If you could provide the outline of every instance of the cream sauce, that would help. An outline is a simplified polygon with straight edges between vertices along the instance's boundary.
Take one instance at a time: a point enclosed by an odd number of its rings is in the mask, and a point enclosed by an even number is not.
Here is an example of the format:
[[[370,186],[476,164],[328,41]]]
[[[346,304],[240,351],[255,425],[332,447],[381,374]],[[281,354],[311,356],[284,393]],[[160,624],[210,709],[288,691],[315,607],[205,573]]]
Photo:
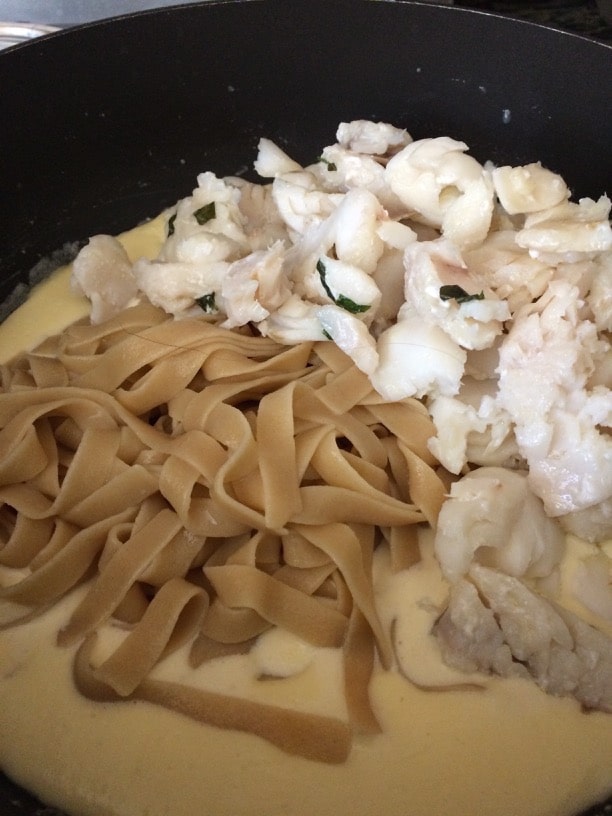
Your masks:
[[[418,643],[418,649],[397,649],[403,672],[376,670],[371,686],[372,702],[384,731],[375,737],[357,737],[347,763],[333,767],[287,755],[257,737],[209,727],[144,702],[95,703],[77,694],[71,679],[72,649],[56,647],[55,636],[84,590],[79,589],[37,619],[0,633],[0,768],[46,801],[79,816],[286,816],[371,816],[378,813],[387,816],[467,816],[569,816],[612,791],[612,716],[599,713],[584,714],[575,700],[549,697],[529,681],[462,676],[442,666],[429,626],[446,590],[426,540],[423,560],[410,570],[392,576],[384,550],[378,554],[376,566],[377,601],[383,622],[397,621],[403,644]],[[175,654],[156,669],[157,676],[323,714],[345,717],[340,654],[336,650],[312,648],[281,632],[264,639],[252,655],[219,659],[194,671],[188,667],[185,650]],[[69,271],[64,270],[35,291],[27,304],[0,327],[0,348],[5,359],[86,313],[86,303],[69,294]],[[155,223],[123,239],[131,255],[155,253],[160,224]],[[567,581],[575,559],[585,556],[584,543],[571,541],[563,575]],[[405,674],[424,687],[474,681],[481,687],[430,692],[414,685]],[[120,634],[107,626],[100,647],[102,653]],[[260,674],[287,675],[281,679],[258,680]]]
[[[47,279],[33,288],[24,304],[8,316],[0,326],[0,364],[6,362],[16,356],[20,351],[32,349],[45,338],[61,331],[72,323],[89,315],[89,301],[84,297],[73,292],[70,286],[71,265],[60,268]],[[163,231],[164,217],[160,216],[118,236],[118,240],[122,243],[129,257],[133,261],[140,257],[152,258],[156,256],[163,241]]]
[[[367,816],[380,812],[388,816],[430,816],[434,813],[488,816],[567,816],[606,794],[612,786],[612,720],[602,713],[583,714],[574,700],[548,697],[529,681],[481,678],[484,690],[422,691],[395,672],[376,671],[371,690],[373,704],[383,727],[381,736],[357,737],[349,759],[343,766],[328,766],[286,755],[257,737],[208,727],[143,702],[102,704],[80,698],[71,681],[72,650],[55,646],[55,635],[84,590],[79,590],[38,619],[2,633],[0,642],[0,763],[7,773],[49,802],[81,816],[193,816],[303,816],[307,814]],[[186,653],[178,652],[156,671],[158,677],[188,679],[193,684],[308,710],[344,716],[339,655],[335,650],[318,650],[306,667],[289,679],[257,681],[258,664],[245,656],[219,659],[195,673],[187,667]],[[415,593],[409,574],[390,576],[382,567],[384,590],[378,599],[384,616],[394,615]],[[431,560],[421,568],[424,588],[420,599],[432,600],[426,590],[438,581]]]

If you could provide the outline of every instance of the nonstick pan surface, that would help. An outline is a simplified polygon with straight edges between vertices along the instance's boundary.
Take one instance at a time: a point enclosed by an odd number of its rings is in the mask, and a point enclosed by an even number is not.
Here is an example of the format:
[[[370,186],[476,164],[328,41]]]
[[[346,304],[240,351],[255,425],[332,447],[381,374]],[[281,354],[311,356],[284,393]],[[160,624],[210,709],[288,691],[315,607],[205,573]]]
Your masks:
[[[493,14],[454,7],[385,0],[236,0],[211,2],[154,10],[67,30],[0,53],[0,301],[19,302],[14,291],[30,280],[30,269],[66,245],[76,246],[94,233],[125,230],[191,192],[198,172],[211,169],[220,174],[248,174],[261,136],[276,140],[299,161],[313,161],[322,145],[333,143],[337,122],[358,118],[383,120],[408,129],[415,138],[445,134],[467,142],[477,159],[520,164],[539,160],[565,177],[576,197],[612,192],[612,47],[572,34]],[[0,815],[53,814],[0,775]]]
[[[377,118],[407,127],[414,137],[447,134],[467,142],[476,158],[513,163],[540,160],[564,175],[577,196],[599,194],[612,186],[611,47],[578,36],[487,13],[457,8],[377,0],[314,0],[305,3],[288,0],[242,0],[161,9],[71,29],[0,53],[0,226],[0,295],[5,295],[39,259],[69,242],[128,227],[191,191],[197,171],[211,168],[222,174],[242,172],[251,165],[259,136],[277,139],[300,160],[310,160],[322,145],[331,142],[340,119]]]

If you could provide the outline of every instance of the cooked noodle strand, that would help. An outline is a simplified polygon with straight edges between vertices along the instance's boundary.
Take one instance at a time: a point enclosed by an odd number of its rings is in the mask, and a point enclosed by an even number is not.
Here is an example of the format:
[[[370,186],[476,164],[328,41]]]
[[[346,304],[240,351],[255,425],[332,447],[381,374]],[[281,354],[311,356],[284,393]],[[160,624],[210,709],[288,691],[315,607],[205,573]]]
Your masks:
[[[412,399],[386,406],[372,390],[369,381],[333,343],[302,343],[286,349],[267,339],[225,330],[206,319],[171,320],[143,304],[99,326],[78,324],[3,368],[0,401],[0,563],[16,577],[0,590],[0,619],[6,626],[40,612],[80,583],[84,594],[58,635],[60,645],[77,650],[75,673],[80,690],[94,699],[139,699],[165,706],[212,725],[251,731],[286,750],[323,761],[343,761],[349,749],[352,730],[375,733],[379,727],[369,703],[368,686],[376,661],[389,668],[393,659],[390,635],[378,617],[373,590],[373,551],[388,545],[396,569],[417,559],[415,524],[435,524],[445,489],[426,444],[434,429],[423,407]],[[184,645],[192,668],[222,655],[247,654],[260,634],[276,626],[318,648],[343,648],[349,723],[277,708],[153,679],[150,672],[171,652]],[[92,663],[92,638],[101,637],[103,657]],[[112,629],[114,648],[102,645]]]

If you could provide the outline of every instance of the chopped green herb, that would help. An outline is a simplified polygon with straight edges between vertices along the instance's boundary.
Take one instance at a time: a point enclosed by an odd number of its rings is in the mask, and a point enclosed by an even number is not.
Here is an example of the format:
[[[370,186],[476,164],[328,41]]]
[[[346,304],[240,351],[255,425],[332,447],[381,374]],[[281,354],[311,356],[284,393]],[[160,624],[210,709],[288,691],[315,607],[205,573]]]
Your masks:
[[[326,165],[328,170],[333,172],[337,170],[337,166],[335,163],[328,160],[324,157],[320,156],[318,160]]]
[[[482,291],[476,294],[469,294],[460,285],[444,285],[440,287],[439,293],[440,299],[444,301],[453,299],[457,301],[459,304],[475,300],[484,300],[484,292]]]
[[[328,340],[333,341],[333,339],[329,332],[325,329],[321,329],[323,334]]]
[[[349,298],[343,295],[339,295],[336,300],[336,304],[347,311],[354,314],[366,312],[371,307],[367,304],[358,304],[353,301]]]
[[[215,300],[215,294],[216,293],[212,292],[195,299],[197,304],[201,307],[204,312],[210,314],[216,312],[217,308]]]
[[[214,201],[202,206],[193,213],[199,225],[203,225],[216,217],[216,212],[215,203]]]
[[[319,274],[322,285],[326,293],[334,303],[349,312],[354,314],[366,312],[371,306],[367,304],[358,304],[346,296],[341,294],[336,297],[332,292],[327,283],[326,278],[326,269],[324,263],[319,259],[316,265],[316,268]]]
[[[324,264],[320,258],[316,265],[316,269],[318,272],[320,277],[321,283],[327,295],[335,302],[335,298],[326,281],[326,269]]]
[[[174,234],[175,228],[175,222],[177,215],[176,211],[169,219],[167,225],[167,233],[168,237],[169,237]]]

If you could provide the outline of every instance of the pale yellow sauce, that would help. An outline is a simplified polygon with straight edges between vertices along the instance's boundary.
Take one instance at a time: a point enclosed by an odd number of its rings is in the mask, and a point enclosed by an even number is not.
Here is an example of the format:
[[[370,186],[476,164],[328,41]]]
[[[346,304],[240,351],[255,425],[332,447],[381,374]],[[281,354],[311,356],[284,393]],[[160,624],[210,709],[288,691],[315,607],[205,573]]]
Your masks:
[[[329,766],[286,755],[257,737],[216,729],[143,702],[105,704],[88,701],[77,694],[71,680],[72,649],[57,648],[54,637],[85,589],[79,589],[36,620],[0,633],[0,768],[47,802],[80,816],[312,816],[569,816],[612,792],[612,716],[601,713],[583,714],[576,701],[547,696],[531,682],[459,675],[442,665],[428,627],[446,592],[427,541],[423,542],[424,560],[410,571],[391,575],[384,550],[378,553],[376,575],[377,601],[383,624],[398,618],[404,644],[410,644],[398,654],[405,673],[419,684],[431,686],[476,680],[481,689],[423,691],[399,672],[377,670],[371,685],[372,703],[383,727],[382,735],[358,738],[345,765]],[[263,641],[253,655],[220,659],[193,672],[180,651],[155,670],[158,676],[297,708],[345,717],[340,654],[335,650],[315,650],[281,632]],[[69,294],[67,271],[38,288],[28,303],[0,327],[0,346],[4,359],[86,313],[85,303]],[[138,245],[143,233],[123,238],[131,254],[154,254],[160,225],[151,226],[144,245]],[[588,545],[571,541],[565,575]],[[280,669],[293,676],[280,680],[257,680],[258,673]],[[122,635],[108,626],[101,641],[101,652]]]
[[[59,269],[47,280],[33,288],[24,304],[6,318],[0,326],[0,363],[6,362],[23,350],[31,350],[46,337],[59,332],[72,323],[87,316],[89,312],[89,303],[86,298],[75,293],[70,286],[71,266],[66,266]],[[132,262],[140,257],[152,258],[156,256],[163,240],[163,217],[159,216],[135,229],[126,232],[118,236]]]

